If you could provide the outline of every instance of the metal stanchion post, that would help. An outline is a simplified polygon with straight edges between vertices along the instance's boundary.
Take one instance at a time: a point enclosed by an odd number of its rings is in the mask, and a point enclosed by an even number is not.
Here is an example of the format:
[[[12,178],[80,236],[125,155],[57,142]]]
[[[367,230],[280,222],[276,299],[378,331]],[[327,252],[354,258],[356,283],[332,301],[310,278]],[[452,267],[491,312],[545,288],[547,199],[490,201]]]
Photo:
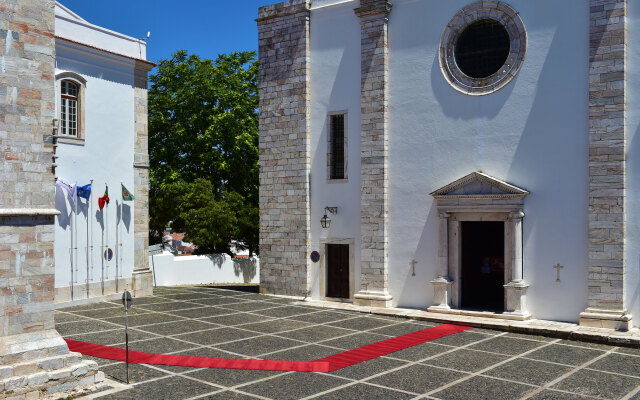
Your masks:
[[[126,360],[126,381],[129,385],[129,357],[128,334],[128,309],[130,309],[132,305],[132,297],[130,291],[124,290],[122,297],[122,302],[124,307],[125,313],[125,338]]]

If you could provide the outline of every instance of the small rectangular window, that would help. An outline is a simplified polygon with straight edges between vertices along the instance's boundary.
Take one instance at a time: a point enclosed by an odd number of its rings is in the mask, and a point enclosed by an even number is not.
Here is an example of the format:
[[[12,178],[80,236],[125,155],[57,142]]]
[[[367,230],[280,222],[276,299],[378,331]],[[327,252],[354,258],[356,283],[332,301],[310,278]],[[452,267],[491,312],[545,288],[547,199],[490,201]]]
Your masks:
[[[335,115],[330,115],[329,120],[329,179],[345,179],[346,177],[345,131],[345,114],[337,114]]]

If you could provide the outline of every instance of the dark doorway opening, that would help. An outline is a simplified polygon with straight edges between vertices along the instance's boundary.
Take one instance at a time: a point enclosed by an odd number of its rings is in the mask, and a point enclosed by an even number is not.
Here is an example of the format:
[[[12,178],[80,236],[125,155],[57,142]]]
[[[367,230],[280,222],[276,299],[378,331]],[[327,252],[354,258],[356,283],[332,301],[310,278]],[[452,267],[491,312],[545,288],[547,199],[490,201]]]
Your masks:
[[[349,299],[349,291],[349,244],[327,244],[326,248],[327,260],[327,274],[326,297]]]
[[[463,221],[461,225],[461,302],[462,308],[474,310],[504,312],[504,222],[491,222]]]

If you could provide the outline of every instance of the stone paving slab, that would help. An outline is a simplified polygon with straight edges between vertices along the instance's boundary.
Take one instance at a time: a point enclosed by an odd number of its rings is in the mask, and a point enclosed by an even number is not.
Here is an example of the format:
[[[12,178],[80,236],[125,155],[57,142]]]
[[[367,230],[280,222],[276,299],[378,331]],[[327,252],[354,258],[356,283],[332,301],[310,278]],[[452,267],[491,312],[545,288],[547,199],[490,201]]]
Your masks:
[[[538,399],[576,400],[581,399],[640,399],[640,348],[614,346],[547,336],[539,331],[532,335],[517,331],[494,330],[480,323],[470,330],[396,352],[327,374],[210,369],[157,365],[135,365],[131,367],[132,385],[122,384],[125,364],[108,360],[95,359],[112,381],[114,389],[90,396],[101,399],[368,399]],[[204,287],[158,288],[153,297],[135,299],[131,317],[131,349],[155,353],[232,358],[260,358],[309,361],[422,329],[437,326],[439,322],[410,319],[392,312],[376,313],[372,308],[363,313],[342,303],[334,310],[291,299]],[[114,303],[99,303],[56,310],[57,325],[65,337],[124,348],[123,309]]]

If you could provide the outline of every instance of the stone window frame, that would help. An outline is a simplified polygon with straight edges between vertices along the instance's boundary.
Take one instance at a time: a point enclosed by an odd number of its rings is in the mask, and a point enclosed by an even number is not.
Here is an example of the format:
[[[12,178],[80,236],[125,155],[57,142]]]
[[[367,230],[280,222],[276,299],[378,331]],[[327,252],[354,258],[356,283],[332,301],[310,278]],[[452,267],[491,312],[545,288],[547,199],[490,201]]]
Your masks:
[[[355,293],[355,238],[320,238],[320,259],[318,263],[319,272],[317,276],[320,277],[319,287],[321,300],[340,302],[353,302]],[[342,298],[326,297],[326,289],[328,277],[328,269],[326,264],[327,244],[349,244],[349,298]]]
[[[448,83],[456,90],[467,95],[478,96],[491,94],[505,87],[519,72],[524,62],[527,44],[527,36],[525,26],[518,13],[509,6],[502,2],[485,0],[475,2],[458,11],[446,26],[440,41],[439,52],[439,62],[442,73]],[[458,67],[455,58],[455,48],[458,37],[467,26],[481,19],[490,19],[500,22],[510,35],[510,50],[505,63],[497,73],[485,78],[472,78],[463,73]]]
[[[348,110],[339,110],[337,111],[331,111],[327,113],[326,121],[327,151],[327,172],[326,179],[327,183],[348,183]],[[332,179],[331,176],[332,143],[331,138],[331,117],[337,115],[344,115],[344,177],[339,179]]]
[[[86,90],[86,79],[77,73],[69,71],[57,73],[56,76],[56,117],[60,123],[61,119],[61,86],[62,81],[70,81],[77,85],[79,89],[78,95],[77,116],[77,136],[60,135],[58,130],[57,139],[58,143],[84,144],[85,140],[85,120],[86,110],[85,106]]]

